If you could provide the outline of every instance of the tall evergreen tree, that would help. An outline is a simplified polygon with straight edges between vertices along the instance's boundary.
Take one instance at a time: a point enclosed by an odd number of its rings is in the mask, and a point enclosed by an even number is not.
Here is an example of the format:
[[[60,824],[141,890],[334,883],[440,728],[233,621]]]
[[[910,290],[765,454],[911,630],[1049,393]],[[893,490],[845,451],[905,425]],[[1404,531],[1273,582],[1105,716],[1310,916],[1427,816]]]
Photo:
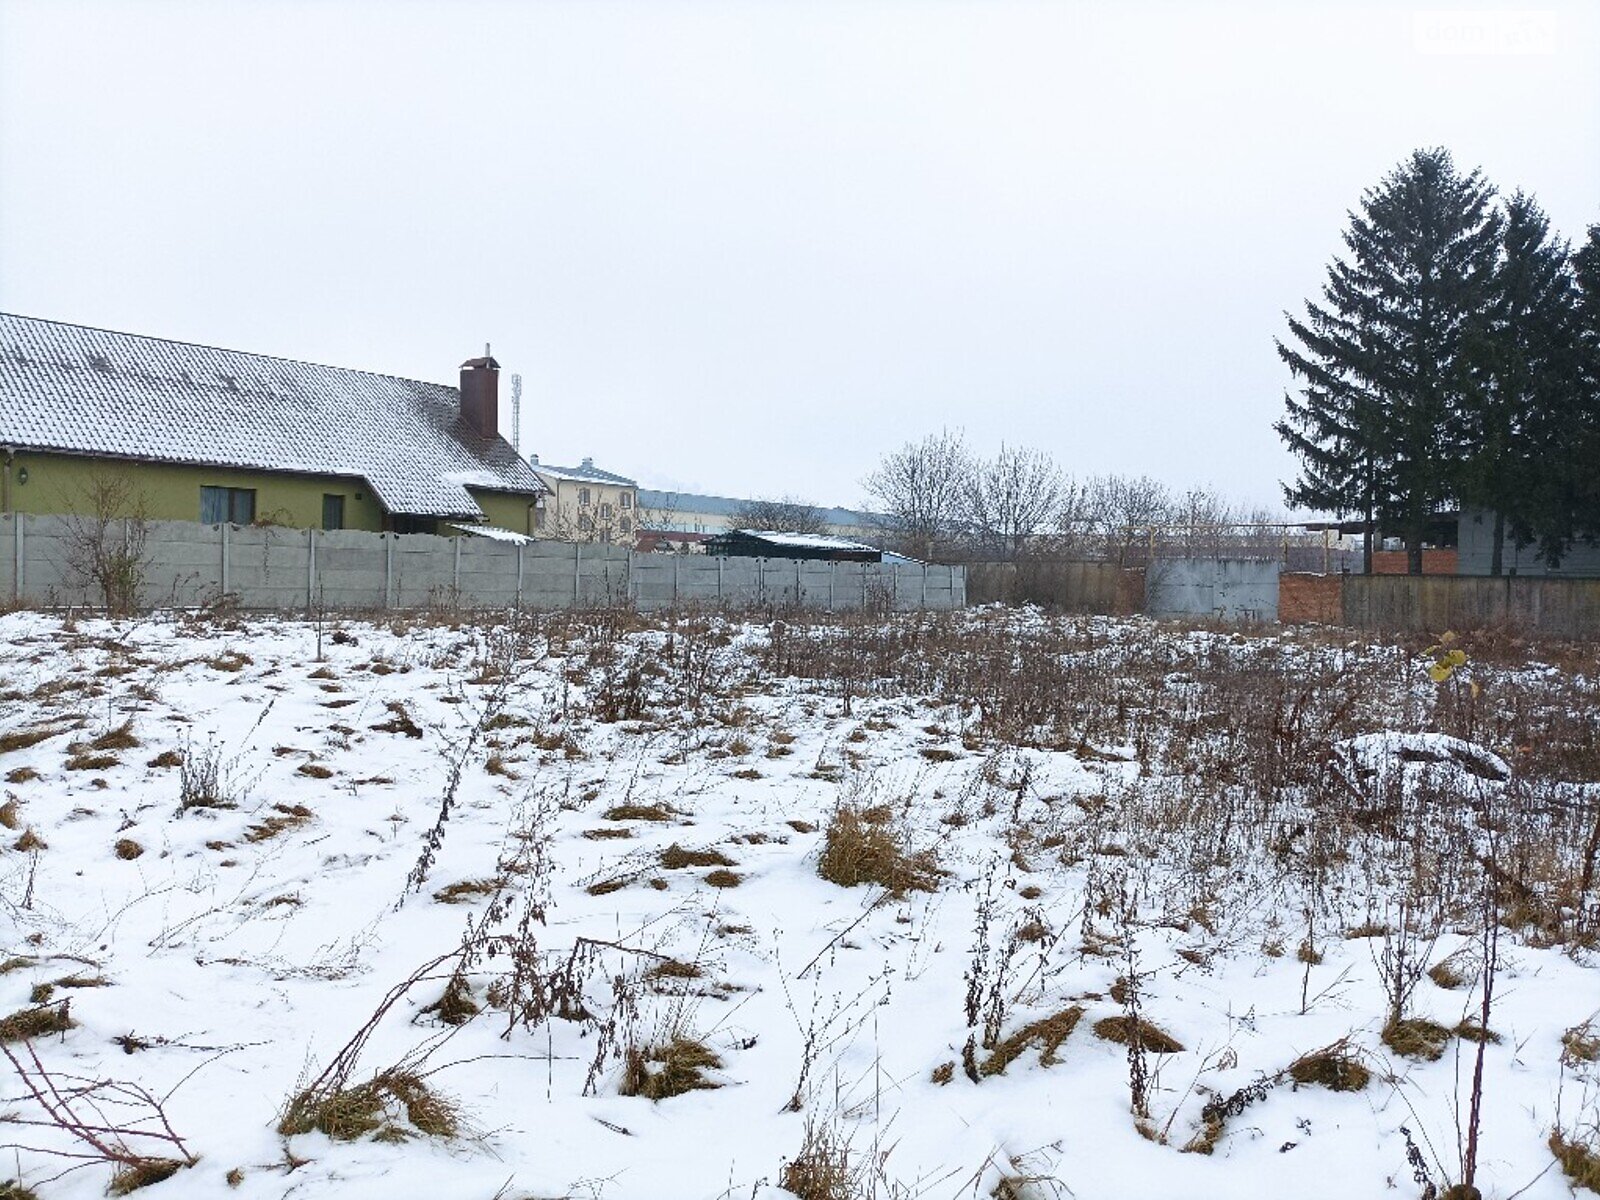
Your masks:
[[[1490,575],[1504,574],[1504,548],[1508,533],[1520,547],[1535,542],[1553,563],[1571,542],[1568,460],[1581,404],[1577,357],[1575,299],[1568,244],[1554,239],[1546,216],[1533,199],[1519,191],[1506,200],[1490,303],[1479,329],[1477,384],[1459,414],[1453,438],[1459,445],[1459,496],[1463,504],[1480,506],[1493,514]]]
[[[1579,352],[1580,410],[1572,432],[1571,450],[1566,459],[1569,466],[1571,507],[1575,535],[1600,541],[1600,224],[1589,225],[1586,240],[1572,258],[1577,290],[1576,306]]]
[[[1299,396],[1286,395],[1287,414],[1275,428],[1302,461],[1301,477],[1284,491],[1289,504],[1364,515],[1367,529],[1366,568],[1370,573],[1372,525],[1376,519],[1403,532],[1411,573],[1422,572],[1422,543],[1431,516],[1454,495],[1456,448],[1444,441],[1471,388],[1473,335],[1487,305],[1499,236],[1492,189],[1477,170],[1461,176],[1446,149],[1417,150],[1364,196],[1343,237],[1348,254],[1331,263],[1320,303],[1307,301],[1305,321],[1285,314],[1296,346],[1278,340],[1277,351],[1303,386]]]

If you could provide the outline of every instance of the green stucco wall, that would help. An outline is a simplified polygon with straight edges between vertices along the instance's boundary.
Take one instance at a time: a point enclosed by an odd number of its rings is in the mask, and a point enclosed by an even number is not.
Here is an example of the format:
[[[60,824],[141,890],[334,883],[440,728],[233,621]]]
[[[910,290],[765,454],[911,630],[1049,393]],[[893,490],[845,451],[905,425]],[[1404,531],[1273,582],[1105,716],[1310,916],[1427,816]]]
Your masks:
[[[10,510],[34,514],[81,512],[88,508],[91,485],[98,477],[124,475],[143,504],[145,517],[154,520],[199,521],[201,486],[256,489],[256,520],[302,528],[321,528],[323,495],[336,494],[345,496],[345,529],[376,531],[384,529],[385,511],[361,478],[303,475],[46,454],[18,451],[11,466]],[[527,530],[527,497],[507,494],[473,493],[491,523],[522,533]],[[440,534],[453,532],[441,524]],[[19,481],[25,469],[28,481]]]

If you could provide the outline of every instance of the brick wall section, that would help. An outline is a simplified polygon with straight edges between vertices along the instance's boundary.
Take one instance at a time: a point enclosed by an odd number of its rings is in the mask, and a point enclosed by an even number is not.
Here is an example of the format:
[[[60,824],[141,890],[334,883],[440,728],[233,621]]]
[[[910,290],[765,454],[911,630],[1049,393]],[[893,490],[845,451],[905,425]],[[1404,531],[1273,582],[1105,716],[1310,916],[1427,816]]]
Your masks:
[[[1282,573],[1279,578],[1279,592],[1278,615],[1281,623],[1313,623],[1336,624],[1342,622],[1341,575]]]
[[[1423,554],[1423,575],[1458,575],[1458,553],[1456,549],[1424,549]],[[1379,575],[1408,573],[1408,559],[1405,551],[1374,551],[1373,573]]]

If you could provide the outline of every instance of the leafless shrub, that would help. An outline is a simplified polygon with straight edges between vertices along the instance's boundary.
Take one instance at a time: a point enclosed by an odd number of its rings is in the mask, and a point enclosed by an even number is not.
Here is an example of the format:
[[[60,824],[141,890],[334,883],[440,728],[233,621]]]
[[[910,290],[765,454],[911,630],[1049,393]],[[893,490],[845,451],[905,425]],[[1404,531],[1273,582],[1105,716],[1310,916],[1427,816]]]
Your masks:
[[[18,1126],[53,1130],[70,1137],[78,1148],[69,1150],[54,1146],[12,1146],[77,1162],[79,1166],[103,1164],[114,1168],[109,1191],[118,1196],[166,1179],[198,1160],[172,1126],[163,1107],[170,1094],[159,1098],[137,1083],[105,1079],[92,1079],[47,1070],[31,1043],[24,1041],[19,1049],[0,1045],[26,1095],[43,1115],[38,1117],[10,1116],[7,1121]]]
[[[127,475],[97,470],[85,483],[78,511],[65,517],[63,564],[70,586],[97,592],[109,617],[127,616],[137,610],[146,575],[149,526],[146,501]]]

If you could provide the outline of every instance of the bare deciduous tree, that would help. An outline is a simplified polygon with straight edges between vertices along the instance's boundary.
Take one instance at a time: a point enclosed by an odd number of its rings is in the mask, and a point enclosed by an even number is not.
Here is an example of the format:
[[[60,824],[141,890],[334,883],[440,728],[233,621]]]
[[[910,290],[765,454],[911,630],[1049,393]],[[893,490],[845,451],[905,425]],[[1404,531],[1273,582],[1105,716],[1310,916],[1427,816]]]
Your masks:
[[[960,529],[973,473],[972,460],[960,431],[952,432],[946,429],[885,456],[877,468],[862,481],[864,489],[876,500],[885,519],[886,531],[896,537],[912,554],[932,559],[940,546],[949,542]]]
[[[787,495],[780,498],[761,498],[743,501],[728,518],[728,528],[807,534],[825,534],[828,527],[824,510],[792,495]]]
[[[124,616],[136,610],[146,571],[146,545],[149,535],[146,500],[124,473],[97,472],[90,477],[79,496],[72,499],[64,533],[65,564],[71,585],[99,593],[109,616]]]
[[[1047,527],[1059,512],[1065,484],[1059,468],[1048,454],[1032,448],[1002,445],[996,457],[975,464],[966,498],[966,516],[972,534],[984,552],[1012,561],[1022,556],[1030,540]]]

